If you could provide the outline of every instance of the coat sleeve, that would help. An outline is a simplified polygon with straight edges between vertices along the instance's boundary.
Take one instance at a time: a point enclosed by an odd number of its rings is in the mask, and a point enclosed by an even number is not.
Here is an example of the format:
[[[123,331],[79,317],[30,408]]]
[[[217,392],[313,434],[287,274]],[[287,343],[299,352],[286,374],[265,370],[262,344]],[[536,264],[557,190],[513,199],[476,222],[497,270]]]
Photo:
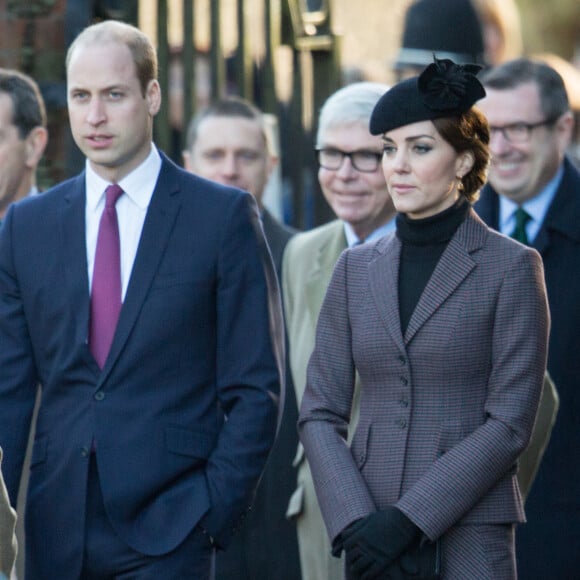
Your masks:
[[[352,522],[370,513],[376,509],[366,484],[358,469],[347,443],[347,435],[355,386],[355,367],[352,355],[351,334],[348,312],[347,251],[342,254],[337,263],[318,320],[315,348],[309,363],[306,388],[299,417],[299,432],[311,469],[320,506],[331,542]]]
[[[284,340],[281,299],[273,263],[263,235],[255,202],[249,195],[239,196],[240,202],[233,204],[224,233],[218,271],[217,306],[216,382],[220,403],[226,417],[216,447],[207,463],[206,476],[210,495],[211,507],[202,520],[202,525],[224,548],[234,528],[231,523],[239,520],[250,506],[254,490],[274,441],[283,405],[284,387]]]
[[[18,490],[35,402],[38,380],[34,358],[19,281],[13,258],[16,244],[25,244],[31,232],[23,232],[19,238],[16,233],[16,206],[11,206],[0,229],[0,402],[0,444],[4,450],[4,476],[8,492],[12,505],[16,505]]]

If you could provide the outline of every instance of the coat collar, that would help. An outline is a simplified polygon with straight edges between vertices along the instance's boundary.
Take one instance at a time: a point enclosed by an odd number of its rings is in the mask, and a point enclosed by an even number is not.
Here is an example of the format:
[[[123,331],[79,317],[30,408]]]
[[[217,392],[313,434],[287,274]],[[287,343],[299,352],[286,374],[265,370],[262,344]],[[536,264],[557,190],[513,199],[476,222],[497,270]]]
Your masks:
[[[63,209],[59,226],[61,246],[59,251],[63,258],[63,262],[66,266],[64,283],[67,289],[66,293],[70,298],[70,303],[76,305],[74,310],[76,318],[75,333],[73,338],[74,344],[83,345],[83,355],[88,364],[96,365],[87,345],[90,305],[88,271],[86,255],[85,216],[86,193],[85,186],[85,175],[84,171],[70,182],[63,197]]]
[[[387,236],[376,245],[377,256],[369,265],[370,286],[371,292],[385,326],[402,350],[408,344],[419,330],[449,297],[476,266],[472,254],[483,246],[489,230],[471,208],[466,219],[455,233],[441,257],[418,302],[410,320],[403,338],[400,323],[398,288],[398,273],[400,264],[401,242],[396,235]]]
[[[538,251],[543,252],[549,245],[551,231],[556,232],[575,241],[580,244],[580,203],[577,196],[580,191],[580,173],[573,165],[569,159],[564,160],[564,173],[561,183],[551,204],[533,245]]]
[[[163,156],[163,161],[157,184],[150,202],[142,232],[130,279],[110,353],[102,372],[101,381],[105,380],[128,338],[140,312],[150,287],[158,268],[177,216],[180,206],[179,186],[176,172],[167,158]]]

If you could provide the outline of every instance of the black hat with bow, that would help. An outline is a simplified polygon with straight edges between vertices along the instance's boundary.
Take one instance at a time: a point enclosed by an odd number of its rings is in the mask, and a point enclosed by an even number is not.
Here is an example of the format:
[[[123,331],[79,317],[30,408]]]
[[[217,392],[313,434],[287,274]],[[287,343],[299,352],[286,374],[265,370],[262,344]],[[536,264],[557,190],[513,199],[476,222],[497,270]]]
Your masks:
[[[410,78],[395,85],[381,97],[375,106],[370,119],[370,132],[374,135],[385,133],[393,129],[416,122],[459,115],[469,109],[486,94],[482,85],[475,75],[482,68],[477,65],[458,65],[448,59],[440,59],[434,58],[434,62],[429,65],[419,76]]]

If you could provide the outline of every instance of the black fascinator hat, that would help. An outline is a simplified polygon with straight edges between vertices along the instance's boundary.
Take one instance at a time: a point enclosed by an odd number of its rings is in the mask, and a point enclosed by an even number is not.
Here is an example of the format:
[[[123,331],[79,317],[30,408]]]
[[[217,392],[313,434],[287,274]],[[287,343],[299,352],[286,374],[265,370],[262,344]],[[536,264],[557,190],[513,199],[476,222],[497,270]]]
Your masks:
[[[370,131],[374,136],[402,126],[417,122],[458,115],[470,109],[476,102],[484,97],[486,93],[476,75],[482,67],[474,64],[459,65],[448,59],[440,59],[434,58],[434,62],[427,66],[419,76],[410,78],[395,85],[381,97],[375,106],[370,119]]]

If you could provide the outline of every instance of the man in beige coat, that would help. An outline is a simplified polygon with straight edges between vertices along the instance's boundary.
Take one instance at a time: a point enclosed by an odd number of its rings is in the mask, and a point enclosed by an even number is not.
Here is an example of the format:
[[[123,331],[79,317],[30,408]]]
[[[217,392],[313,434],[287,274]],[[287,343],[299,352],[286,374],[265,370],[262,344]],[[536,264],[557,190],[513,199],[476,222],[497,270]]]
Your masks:
[[[15,560],[17,547],[15,534],[16,514],[11,507],[1,470],[2,456],[2,450],[0,447],[0,580],[9,577]]]
[[[289,359],[297,400],[299,405],[305,388],[307,363],[314,346],[314,335],[319,312],[335,264],[341,252],[349,246],[379,238],[394,228],[393,218],[395,213],[380,166],[382,151],[381,139],[370,134],[368,127],[371,113],[376,102],[389,87],[381,84],[363,82],[350,85],[332,94],[321,109],[317,139],[317,147],[320,166],[318,177],[324,196],[339,219],[312,230],[294,236],[287,245],[283,262],[282,284],[289,341]],[[309,467],[305,459],[303,449],[300,445],[294,462],[298,469],[298,486],[290,502],[287,516],[296,520],[303,580],[340,580],[343,574],[341,561],[331,556],[329,542],[316,497]]]

